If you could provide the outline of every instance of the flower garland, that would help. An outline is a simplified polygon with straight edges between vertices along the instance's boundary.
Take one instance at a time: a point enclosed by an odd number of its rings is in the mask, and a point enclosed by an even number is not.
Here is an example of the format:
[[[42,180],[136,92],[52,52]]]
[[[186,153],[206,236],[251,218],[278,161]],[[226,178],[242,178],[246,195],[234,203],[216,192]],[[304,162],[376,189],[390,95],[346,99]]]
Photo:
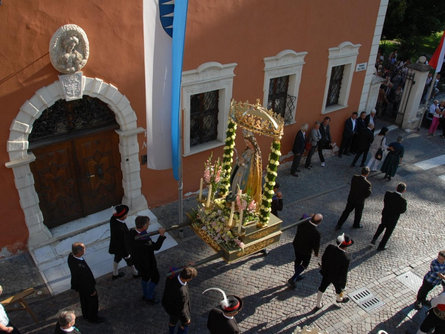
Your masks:
[[[203,177],[204,181],[207,185],[212,185],[212,193],[217,193],[220,184],[222,171],[222,165],[219,158],[217,160],[214,164],[212,161],[213,155],[213,151],[210,156],[207,160],[204,165],[205,165]]]
[[[271,151],[269,155],[269,162],[267,168],[267,174],[265,179],[265,183],[263,192],[261,208],[260,207],[259,227],[263,227],[268,223],[271,210],[272,198],[274,194],[274,190],[275,182],[277,175],[277,169],[279,165],[279,159],[281,155],[280,146],[280,139],[275,139],[272,143],[271,147]]]
[[[233,156],[234,152],[235,141],[237,125],[231,118],[229,118],[228,127],[227,127],[225,144],[224,149],[222,165],[222,169],[223,171],[220,184],[221,190],[221,195],[224,196],[228,194],[230,185],[230,177],[232,169]]]

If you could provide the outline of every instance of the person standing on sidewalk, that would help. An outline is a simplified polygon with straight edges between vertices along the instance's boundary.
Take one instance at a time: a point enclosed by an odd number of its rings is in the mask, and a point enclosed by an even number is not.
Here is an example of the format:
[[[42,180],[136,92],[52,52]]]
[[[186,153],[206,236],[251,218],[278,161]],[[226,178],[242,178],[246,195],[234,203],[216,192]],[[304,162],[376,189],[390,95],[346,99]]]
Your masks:
[[[312,168],[311,160],[313,153],[317,150],[318,144],[321,138],[321,135],[319,130],[320,126],[320,122],[316,121],[313,128],[312,127],[310,138],[311,148],[308,153],[305,164],[305,168],[308,169]]]
[[[338,157],[341,158],[342,154],[347,155],[349,155],[349,151],[352,141],[353,137],[357,130],[356,121],[358,116],[358,112],[353,112],[350,118],[348,118],[345,122],[345,124],[343,132],[342,140],[338,154]]]
[[[346,206],[336,225],[335,229],[338,230],[340,229],[352,211],[355,210],[355,215],[354,219],[353,228],[361,228],[363,227],[360,223],[364,206],[365,199],[370,196],[372,187],[371,183],[367,179],[368,174],[369,176],[370,171],[368,167],[363,167],[361,171],[361,175],[355,175],[352,177],[350,190]]]
[[[403,139],[400,135],[397,139],[397,142],[390,143],[388,147],[389,152],[386,157],[381,167],[381,171],[385,173],[384,179],[390,180],[396,173],[399,165],[402,161],[404,154],[404,148],[401,143]]]
[[[322,168],[323,167],[325,167],[325,159],[323,155],[323,149],[328,149],[332,148],[330,130],[330,117],[325,117],[319,129],[321,135],[321,139],[318,143],[318,153]]]
[[[131,253],[136,267],[141,277],[141,282],[143,295],[142,299],[149,304],[155,304],[159,302],[155,297],[155,289],[159,281],[160,277],[154,252],[160,249],[165,239],[165,228],[158,228],[159,236],[155,244],[147,234],[147,230],[149,226],[150,219],[146,216],[137,216],[135,220],[135,228],[130,229],[130,234],[132,242]]]
[[[305,149],[306,135],[306,133],[308,129],[308,124],[306,123],[301,126],[301,128],[297,133],[294,142],[293,146],[292,151],[294,155],[293,161],[291,167],[290,174],[293,176],[298,177],[297,171],[298,172],[300,172],[299,167],[298,169],[303,154]]]
[[[350,262],[350,258],[346,253],[346,248],[350,246],[354,243],[351,238],[343,233],[342,235],[338,236],[336,240],[337,246],[333,245],[328,245],[322,257],[321,272],[323,278],[317,293],[316,310],[323,308],[322,297],[327,288],[331,283],[333,284],[337,295],[336,300],[337,303],[347,303],[350,299],[347,297],[343,297],[343,292],[345,289],[347,280],[347,276]]]
[[[373,134],[374,125],[372,124],[368,124],[367,127],[359,129],[358,136],[357,134],[357,139],[356,154],[351,164],[351,167],[355,167],[355,164],[362,154],[363,154],[363,156],[361,162],[360,167],[364,167],[367,158],[368,152],[372,143],[374,140],[374,132]]]
[[[5,333],[20,334],[19,330],[14,326],[11,324],[5,310],[3,305],[1,303],[0,305],[0,333]],[[3,288],[0,284],[0,294],[1,296],[3,292]]]
[[[432,308],[428,312],[427,316],[422,323],[419,330],[415,334],[426,334],[430,332],[430,331],[434,329],[434,333],[445,333],[445,291],[432,300],[431,303]]]
[[[296,281],[303,279],[302,273],[309,265],[312,253],[313,252],[315,257],[318,257],[320,244],[320,233],[317,228],[321,223],[323,219],[323,215],[319,213],[312,216],[312,218],[298,225],[296,234],[293,241],[293,246],[295,255],[294,268],[294,274],[288,281],[288,283],[291,288],[295,288]]]
[[[98,323],[103,322],[103,319],[97,315],[98,311],[98,295],[95,287],[96,283],[94,276],[91,270],[83,257],[85,253],[85,244],[78,242],[72,243],[72,251],[68,257],[68,264],[71,274],[71,289],[73,289],[79,293],[81,307],[83,318],[93,323]]]
[[[390,237],[397,223],[399,218],[402,213],[406,212],[407,208],[407,201],[401,196],[406,190],[406,183],[399,183],[397,187],[395,192],[391,192],[387,191],[384,197],[384,209],[383,207],[381,222],[376,231],[371,241],[371,245],[375,245],[376,242],[381,233],[385,230],[384,235],[377,249],[381,251],[386,249],[386,244]]]
[[[436,108],[434,113],[433,116],[431,125],[428,131],[428,135],[430,136],[433,136],[439,125],[440,121],[443,116],[443,111],[440,107],[440,106]],[[440,105],[441,105],[445,102],[443,101],[442,100]]]
[[[197,271],[195,268],[187,266],[179,274],[172,277],[167,278],[164,292],[162,300],[162,305],[169,316],[169,334],[175,334],[176,325],[180,321],[180,325],[176,334],[187,334],[189,326],[191,322],[191,315],[190,300],[188,288],[188,283],[197,276]]]
[[[430,265],[430,270],[424,277],[422,285],[418,291],[416,300],[414,308],[418,310],[421,309],[422,305],[427,305],[428,303],[426,300],[427,295],[436,285],[443,284],[443,280],[445,280],[445,250],[443,250],[438,253],[437,259],[433,260]]]
[[[125,221],[129,211],[129,207],[121,204],[115,207],[115,211],[110,220],[110,236],[109,253],[114,255],[112,279],[114,280],[124,276],[124,272],[119,272],[118,268],[119,262],[123,259],[126,261],[127,265],[131,267],[135,278],[139,276],[130,254],[130,241],[129,230]]]

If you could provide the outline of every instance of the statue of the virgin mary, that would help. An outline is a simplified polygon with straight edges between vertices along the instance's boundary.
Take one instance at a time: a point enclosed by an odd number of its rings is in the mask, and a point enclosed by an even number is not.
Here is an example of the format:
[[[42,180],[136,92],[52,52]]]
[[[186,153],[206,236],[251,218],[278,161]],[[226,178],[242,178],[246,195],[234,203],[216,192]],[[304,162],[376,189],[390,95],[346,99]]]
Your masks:
[[[252,132],[243,130],[243,135],[246,146],[246,148],[242,154],[236,158],[237,160],[233,168],[231,178],[231,190],[232,194],[236,194],[238,190],[238,187],[245,193],[249,194],[254,201],[258,204],[256,208],[260,207],[262,192],[262,167],[261,152],[258,144]]]

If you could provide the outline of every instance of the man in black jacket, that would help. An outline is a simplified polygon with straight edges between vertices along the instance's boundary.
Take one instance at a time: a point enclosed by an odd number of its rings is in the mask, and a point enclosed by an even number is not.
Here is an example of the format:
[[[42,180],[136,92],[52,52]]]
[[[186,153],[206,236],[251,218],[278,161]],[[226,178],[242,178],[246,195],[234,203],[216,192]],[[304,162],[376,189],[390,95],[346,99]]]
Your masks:
[[[118,268],[119,262],[123,259],[126,261],[127,265],[132,268],[134,277],[139,277],[138,273],[135,267],[132,259],[130,253],[130,241],[129,230],[127,226],[125,221],[128,215],[129,207],[125,205],[119,205],[115,207],[115,211],[113,215],[110,220],[110,236],[109,253],[114,255],[112,279],[114,280],[124,276],[124,272],[119,272]]]
[[[371,244],[375,245],[377,239],[384,229],[385,231],[384,235],[377,249],[380,250],[386,250],[386,244],[390,237],[396,225],[401,214],[405,212],[407,208],[407,204],[406,199],[403,198],[402,195],[406,190],[406,183],[399,183],[397,187],[395,192],[391,192],[387,191],[384,197],[384,207],[382,213],[381,223],[378,227],[376,232],[372,239]]]
[[[159,302],[155,298],[155,289],[159,281],[160,277],[158,270],[154,251],[158,250],[162,247],[163,241],[167,238],[163,235],[165,234],[165,229],[161,228],[158,230],[159,236],[155,244],[147,234],[150,219],[146,216],[137,216],[135,220],[136,229],[131,228],[130,233],[132,241],[131,253],[136,267],[140,275],[141,275],[143,295],[143,300],[151,304],[155,304]]]
[[[353,138],[354,135],[357,131],[357,127],[356,125],[358,114],[357,112],[353,112],[350,118],[348,118],[345,122],[345,124],[343,132],[342,140],[338,154],[338,157],[342,158],[342,154],[349,155],[349,151]]]
[[[298,177],[298,176],[297,172],[301,172],[298,168],[303,154],[305,149],[306,137],[306,133],[309,127],[307,123],[305,123],[297,133],[296,137],[295,138],[292,150],[294,154],[293,162],[292,163],[290,173],[293,176]]]
[[[370,170],[368,167],[363,167],[361,171],[361,175],[355,175],[352,177],[350,190],[348,198],[346,207],[338,221],[335,229],[339,230],[348,217],[352,210],[355,210],[355,214],[353,228],[361,228],[363,227],[360,223],[364,206],[365,199],[370,196],[371,192],[371,183],[367,179],[368,174],[369,176]]]
[[[83,257],[85,253],[85,244],[78,242],[72,243],[72,252],[68,257],[68,264],[71,274],[71,288],[78,292],[79,294],[83,318],[94,323],[103,322],[102,318],[98,317],[98,296],[95,287],[96,282],[91,270]]]
[[[316,308],[317,310],[322,308],[322,296],[326,289],[331,283],[333,284],[337,295],[336,302],[339,303],[347,303],[350,299],[347,297],[343,297],[343,292],[346,286],[348,269],[350,263],[350,259],[346,252],[346,248],[353,244],[353,240],[348,236],[343,233],[342,235],[338,236],[336,241],[337,245],[328,245],[322,257],[321,272],[322,276],[322,281],[318,290],[317,297]]]
[[[318,257],[320,242],[320,233],[317,229],[323,219],[323,215],[318,213],[312,216],[311,219],[304,222],[298,225],[297,232],[293,241],[293,246],[295,254],[295,258],[294,267],[295,273],[288,281],[289,287],[295,288],[295,282],[302,279],[301,273],[308,267],[311,257],[313,251],[314,256]]]
[[[367,157],[370,146],[374,139],[374,132],[373,134],[374,125],[372,124],[368,124],[364,129],[360,129],[357,138],[356,154],[351,164],[351,167],[355,167],[355,164],[361,155],[363,154],[362,160],[360,166],[360,167],[364,167]]]
[[[188,288],[188,284],[193,278],[197,276],[197,270],[192,267],[185,267],[179,274],[172,277],[167,278],[164,292],[162,300],[162,305],[169,316],[169,334],[175,334],[176,325],[180,321],[180,325],[176,334],[187,334],[189,326],[191,322],[191,315],[190,300]]]

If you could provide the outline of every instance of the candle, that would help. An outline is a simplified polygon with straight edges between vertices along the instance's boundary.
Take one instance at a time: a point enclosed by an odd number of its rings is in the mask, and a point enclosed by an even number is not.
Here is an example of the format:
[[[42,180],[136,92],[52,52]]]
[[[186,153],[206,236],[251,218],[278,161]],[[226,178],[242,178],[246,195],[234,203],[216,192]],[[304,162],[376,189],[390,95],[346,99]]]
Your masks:
[[[231,210],[229,219],[228,223],[228,227],[231,228],[233,223],[233,219],[235,206],[235,202],[233,201],[231,205]]]
[[[211,196],[212,190],[212,184],[210,184],[208,188],[208,194],[207,198],[206,207],[209,207],[210,205]]]
[[[203,178],[201,178],[200,181],[199,197],[199,201],[203,200],[202,199],[203,182]]]
[[[241,210],[240,213],[240,219],[238,227],[238,235],[242,234],[241,233],[241,229],[243,218],[243,210]]]

